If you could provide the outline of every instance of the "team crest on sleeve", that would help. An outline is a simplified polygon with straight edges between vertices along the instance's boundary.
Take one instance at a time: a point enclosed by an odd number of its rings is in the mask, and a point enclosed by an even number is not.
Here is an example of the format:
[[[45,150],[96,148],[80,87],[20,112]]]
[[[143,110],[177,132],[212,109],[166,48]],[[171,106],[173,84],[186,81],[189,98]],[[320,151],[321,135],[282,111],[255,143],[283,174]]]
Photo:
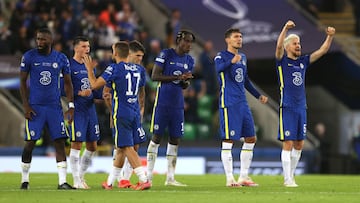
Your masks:
[[[112,66],[108,66],[105,70],[106,73],[111,75],[113,70],[113,67]]]
[[[221,58],[220,52],[218,52],[215,58],[214,59],[214,60],[218,59],[222,59]]]
[[[157,57],[156,57],[155,61],[162,63],[166,62],[165,61],[164,57],[165,59],[165,53],[164,52],[160,52],[159,56]]]
[[[183,68],[187,70],[188,69],[188,65],[186,64],[185,63],[183,67],[185,67]]]
[[[20,63],[21,67],[23,67],[25,66],[25,59],[23,55],[21,59],[21,65]]]
[[[303,69],[304,69],[304,67],[303,63],[300,63],[300,68]]]
[[[52,64],[52,66],[54,69],[58,68],[58,62],[57,64],[56,62]]]

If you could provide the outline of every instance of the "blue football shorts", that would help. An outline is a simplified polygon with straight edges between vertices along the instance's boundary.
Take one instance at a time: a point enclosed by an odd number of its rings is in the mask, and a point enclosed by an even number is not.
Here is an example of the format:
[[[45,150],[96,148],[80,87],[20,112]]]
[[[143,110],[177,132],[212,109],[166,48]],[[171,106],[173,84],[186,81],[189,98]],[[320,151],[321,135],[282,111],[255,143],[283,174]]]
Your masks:
[[[170,137],[179,138],[183,136],[184,134],[184,109],[180,108],[173,108],[161,106],[156,106],[154,110],[151,123],[150,132],[151,132],[156,135],[162,136],[165,134],[165,130],[167,129]]]
[[[306,109],[304,108],[296,108],[282,107],[279,111],[279,129],[278,140],[282,141],[289,140],[304,140],[306,137],[307,126]]]
[[[219,108],[220,129],[219,127],[220,135],[222,140],[240,140],[241,137],[251,137],[255,136],[255,129],[253,117],[249,107],[247,103],[240,103],[224,108]]]
[[[31,105],[32,109],[35,111],[36,115],[33,115],[31,120],[26,119],[25,124],[25,133],[24,140],[27,141],[33,140],[37,140],[41,138],[41,134],[44,127],[47,126],[50,134],[51,139],[54,140],[61,138],[67,138],[68,136],[66,132],[66,128],[63,115],[62,107],[59,105]]]
[[[70,132],[70,141],[75,142],[89,142],[98,141],[100,137],[100,133],[98,120],[95,106],[93,105],[90,107],[85,111],[82,111],[75,109],[74,116],[74,120],[71,125],[69,130]]]
[[[113,137],[115,142],[115,146],[120,147],[134,146],[134,144],[138,144],[142,143],[146,141],[146,135],[141,125],[140,118],[139,114],[135,114],[134,116],[128,117],[121,117],[119,116],[115,121],[114,119]]]

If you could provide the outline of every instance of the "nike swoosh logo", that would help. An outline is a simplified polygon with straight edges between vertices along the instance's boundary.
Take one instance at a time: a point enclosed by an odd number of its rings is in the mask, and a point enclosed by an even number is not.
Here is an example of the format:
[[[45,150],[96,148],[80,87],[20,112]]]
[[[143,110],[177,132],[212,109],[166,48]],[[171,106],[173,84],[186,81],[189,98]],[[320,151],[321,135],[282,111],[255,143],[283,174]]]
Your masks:
[[[42,64],[40,63],[34,63],[34,66],[38,66]]]
[[[288,64],[288,66],[293,66],[293,64]]]
[[[80,72],[74,72],[75,75],[79,73]]]

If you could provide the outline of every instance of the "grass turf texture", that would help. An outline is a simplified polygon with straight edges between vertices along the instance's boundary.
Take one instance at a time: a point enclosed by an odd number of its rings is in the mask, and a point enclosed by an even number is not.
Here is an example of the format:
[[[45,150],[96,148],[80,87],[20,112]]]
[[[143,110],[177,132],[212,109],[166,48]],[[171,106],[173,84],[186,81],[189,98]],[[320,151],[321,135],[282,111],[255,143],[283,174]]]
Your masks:
[[[330,203],[347,202],[345,203],[360,202],[360,176],[340,175],[304,175],[296,177],[299,188],[287,188],[282,185],[283,181],[282,176],[253,176],[252,179],[261,185],[258,187],[252,187],[230,188],[225,187],[225,175],[176,175],[178,181],[188,184],[188,187],[164,187],[165,175],[154,175],[153,187],[149,190],[143,191],[135,191],[131,189],[120,189],[116,186],[111,190],[105,190],[101,188],[101,184],[106,178],[108,174],[86,174],[87,183],[92,188],[88,190],[75,190],[67,191],[57,190],[57,174],[50,174],[34,173],[30,174],[30,186],[29,190],[20,190],[20,173],[0,173],[0,202],[17,202],[22,203],[47,202],[54,203],[59,202],[86,203],[99,202],[103,203],[112,202],[122,202],[165,203],[188,202],[205,203],[215,202],[219,203],[240,202],[252,203],[253,202],[274,202],[278,203],[287,202],[294,203],[298,202],[317,203],[323,202]],[[72,183],[72,179],[71,174],[68,174],[69,183]],[[133,175],[132,183],[136,183],[136,179]]]

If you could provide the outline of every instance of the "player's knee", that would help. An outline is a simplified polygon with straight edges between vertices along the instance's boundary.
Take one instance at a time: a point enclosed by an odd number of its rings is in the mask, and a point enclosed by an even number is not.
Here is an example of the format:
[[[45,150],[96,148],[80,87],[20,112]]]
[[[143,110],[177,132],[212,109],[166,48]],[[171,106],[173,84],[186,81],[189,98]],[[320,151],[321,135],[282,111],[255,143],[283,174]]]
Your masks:
[[[23,150],[22,155],[22,162],[26,163],[30,163],[32,158],[32,155],[33,147],[28,146],[26,145]]]
[[[86,148],[87,150],[92,152],[96,151],[97,147],[97,143],[95,142],[86,142]]]
[[[180,138],[169,137],[169,143],[173,145],[178,145],[180,141]]]
[[[161,138],[159,135],[153,135],[152,140],[154,143],[159,144],[160,144]]]
[[[244,138],[245,142],[248,143],[256,143],[256,139],[257,141],[256,136],[251,136],[253,137],[248,137]]]
[[[71,148],[73,149],[80,150],[82,146],[82,142],[71,142]]]
[[[28,141],[25,143],[24,150],[23,148],[24,153],[31,153],[33,150],[35,146],[35,141]]]

